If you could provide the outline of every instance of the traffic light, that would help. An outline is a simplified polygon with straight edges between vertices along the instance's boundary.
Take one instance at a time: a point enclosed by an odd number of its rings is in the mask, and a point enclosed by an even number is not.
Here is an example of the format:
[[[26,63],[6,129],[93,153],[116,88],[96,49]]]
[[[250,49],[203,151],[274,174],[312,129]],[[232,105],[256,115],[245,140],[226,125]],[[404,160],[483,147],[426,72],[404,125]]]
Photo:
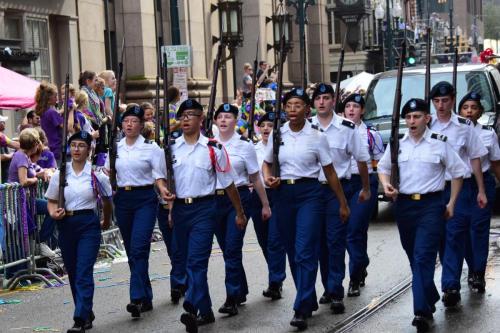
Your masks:
[[[417,62],[417,51],[415,47],[416,46],[410,45],[408,49],[407,65],[410,66],[415,66]]]

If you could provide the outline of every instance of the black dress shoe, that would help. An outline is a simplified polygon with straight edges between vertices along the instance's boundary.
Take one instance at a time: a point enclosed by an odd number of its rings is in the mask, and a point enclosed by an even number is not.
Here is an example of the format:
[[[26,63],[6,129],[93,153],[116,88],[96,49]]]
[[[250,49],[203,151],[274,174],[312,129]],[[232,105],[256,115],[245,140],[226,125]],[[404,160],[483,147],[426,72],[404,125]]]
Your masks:
[[[431,319],[427,318],[427,316],[422,316],[419,315],[415,316],[412,322],[412,326],[414,326],[417,328],[417,332],[427,332],[430,330],[431,326]]]
[[[349,284],[349,286],[347,296],[350,297],[355,297],[360,296],[360,282],[356,280],[351,280]]]
[[[173,304],[178,304],[180,299],[183,295],[183,294],[181,290],[182,289],[175,288],[171,289],[171,300]]]
[[[364,287],[365,285],[365,281],[368,274],[366,268],[363,271],[361,281],[360,279],[359,285],[360,287]]]
[[[75,319],[73,327],[67,330],[67,333],[85,333],[85,321],[79,319]]]
[[[201,314],[197,316],[197,325],[200,326],[206,325],[211,323],[215,322],[214,312],[210,311],[211,312],[205,315],[201,315]]]
[[[319,304],[330,304],[332,301],[332,297],[325,291],[321,297],[319,301]]]
[[[331,303],[330,308],[333,314],[341,314],[345,312],[345,307],[342,299],[337,299],[333,298]]]
[[[295,312],[295,314],[293,318],[290,323],[290,325],[295,327],[301,331],[307,329],[307,324],[306,317],[303,315],[297,312]]]
[[[443,301],[445,307],[453,307],[457,305],[460,301],[461,300],[460,291],[455,289],[449,289],[444,292],[444,293],[442,297],[442,303]]]
[[[473,284],[472,285],[473,289],[476,289],[478,293],[485,293],[485,284],[486,286],[485,277],[485,272],[479,272],[474,274]]]
[[[93,312],[94,311],[91,311],[86,321],[85,322],[84,326],[85,330],[89,330],[93,328],[93,321],[95,320],[95,316]]]
[[[184,324],[186,328],[186,332],[191,333],[197,333],[198,331],[198,324],[197,317],[195,314],[188,312],[184,312],[181,316],[180,321]]]
[[[218,312],[224,314],[228,314],[229,316],[233,316],[238,314],[237,302],[233,301],[235,300],[227,299],[225,303],[219,308]]]
[[[141,305],[141,313],[142,313],[146,312],[151,311],[153,310],[153,306],[152,302],[143,302]]]
[[[468,272],[468,276],[467,280],[468,284],[469,287],[473,288],[474,278],[475,280],[475,275],[470,269]]]
[[[282,297],[281,292],[282,294],[282,288],[281,284],[274,283],[270,283],[270,284],[267,289],[263,291],[263,296],[269,298],[270,298],[273,300],[281,299]]]
[[[242,296],[238,298],[237,302],[237,306],[240,306],[247,302],[247,300],[246,296]]]
[[[131,313],[132,318],[140,318],[141,314],[141,303],[136,303],[132,302],[134,303],[129,303],[126,307],[127,312]]]

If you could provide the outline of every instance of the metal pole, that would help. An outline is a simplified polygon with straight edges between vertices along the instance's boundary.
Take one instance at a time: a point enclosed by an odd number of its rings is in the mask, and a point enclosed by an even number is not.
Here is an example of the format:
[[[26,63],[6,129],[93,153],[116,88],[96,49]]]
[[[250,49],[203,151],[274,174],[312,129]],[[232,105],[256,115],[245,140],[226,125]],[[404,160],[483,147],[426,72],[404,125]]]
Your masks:
[[[389,0],[386,0],[386,12],[387,32],[387,42],[388,62],[388,69],[393,69],[394,67],[394,59],[392,47],[393,40],[392,31],[392,19],[390,15],[390,7],[389,9],[390,4]]]
[[[384,71],[386,70],[386,66],[384,44],[384,40],[382,28],[382,24],[383,20],[379,18],[378,23],[379,42],[379,45],[381,49],[382,56],[383,70]]]
[[[176,0],[170,0],[170,12],[172,37],[172,45],[180,45],[181,42],[180,33],[179,15],[178,8],[178,1]]]
[[[232,54],[232,68],[233,84],[233,88],[234,98],[236,101],[237,93],[237,85],[236,66],[236,47],[231,47],[230,53]]]
[[[104,0],[105,21],[105,25],[107,42],[107,50],[106,50],[108,61],[109,59],[109,64],[108,69],[113,69],[113,62],[111,48],[111,35],[109,25],[109,0]]]
[[[304,89],[307,88],[307,74],[306,61],[305,38],[305,7],[304,0],[299,0],[297,8],[297,12],[299,24],[299,33],[300,55],[301,81],[302,86]]]
[[[454,37],[453,32],[453,0],[449,0],[449,15],[450,27],[449,31],[450,37],[450,47],[449,51],[450,53],[453,52],[454,47],[454,43],[453,38]]]

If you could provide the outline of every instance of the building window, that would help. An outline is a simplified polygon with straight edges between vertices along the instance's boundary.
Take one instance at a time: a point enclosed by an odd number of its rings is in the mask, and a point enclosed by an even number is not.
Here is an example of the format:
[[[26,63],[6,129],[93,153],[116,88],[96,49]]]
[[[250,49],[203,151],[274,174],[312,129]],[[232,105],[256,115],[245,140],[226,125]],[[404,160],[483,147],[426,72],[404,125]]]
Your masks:
[[[5,37],[8,39],[16,39],[18,40],[22,39],[21,35],[21,18],[15,17],[5,17]]]
[[[31,63],[31,77],[37,80],[45,80],[50,81],[50,60],[49,51],[48,28],[47,20],[45,19],[28,17],[27,20],[27,27],[28,27],[26,39],[26,47],[28,52],[36,52],[40,54],[37,60]]]
[[[342,43],[341,38],[340,18],[336,18],[333,11],[329,10],[327,13],[328,36],[328,42],[330,45],[334,44],[338,44],[338,45]]]

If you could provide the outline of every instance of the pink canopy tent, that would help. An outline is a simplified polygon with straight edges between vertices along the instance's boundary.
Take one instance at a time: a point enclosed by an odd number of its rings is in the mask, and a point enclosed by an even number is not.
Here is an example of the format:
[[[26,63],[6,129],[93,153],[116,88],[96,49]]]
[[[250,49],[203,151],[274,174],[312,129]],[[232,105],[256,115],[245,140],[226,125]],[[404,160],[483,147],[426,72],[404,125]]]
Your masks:
[[[40,83],[37,81],[0,66],[0,109],[15,109],[32,108],[36,104],[34,99],[36,90]]]

